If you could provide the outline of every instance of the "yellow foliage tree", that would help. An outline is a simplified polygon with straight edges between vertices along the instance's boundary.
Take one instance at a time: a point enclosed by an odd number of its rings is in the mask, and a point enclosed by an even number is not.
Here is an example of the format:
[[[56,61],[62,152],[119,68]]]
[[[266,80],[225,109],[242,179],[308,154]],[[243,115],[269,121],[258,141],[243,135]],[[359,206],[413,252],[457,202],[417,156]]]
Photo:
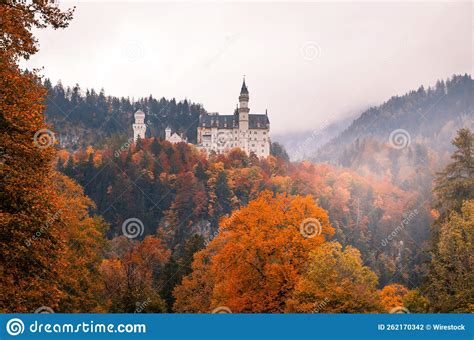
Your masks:
[[[108,226],[101,217],[89,215],[88,211],[96,206],[83,192],[83,189],[71,179],[56,172],[54,179],[55,187],[60,196],[58,202],[58,210],[56,214],[62,226],[62,237],[65,243],[64,252],[62,258],[66,265],[60,273],[60,289],[65,293],[59,303],[57,311],[71,313],[104,311],[100,306],[99,294],[102,287],[99,269],[105,245],[105,233]]]
[[[310,252],[308,263],[308,268],[300,278],[293,295],[287,306],[287,312],[320,313],[363,313],[378,312],[380,309],[376,287],[378,280],[376,275],[367,267],[363,265],[359,251],[352,247],[348,246],[343,250],[340,244],[336,242],[328,242]]]

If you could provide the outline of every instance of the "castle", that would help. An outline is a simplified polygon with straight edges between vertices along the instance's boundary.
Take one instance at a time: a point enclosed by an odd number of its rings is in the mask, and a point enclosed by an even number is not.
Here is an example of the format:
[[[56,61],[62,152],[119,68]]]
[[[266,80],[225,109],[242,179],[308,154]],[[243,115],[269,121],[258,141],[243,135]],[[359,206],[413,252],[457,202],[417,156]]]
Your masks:
[[[234,148],[240,148],[248,154],[252,152],[259,157],[266,157],[270,155],[270,138],[269,134],[270,124],[267,111],[265,114],[249,114],[250,110],[248,105],[249,99],[249,92],[244,79],[239,97],[239,104],[233,115],[220,115],[216,113],[201,114],[197,131],[197,143],[196,147],[207,152],[225,153]],[[135,142],[139,136],[142,140],[145,136],[146,126],[144,123],[144,118],[145,114],[140,110],[135,113],[135,124],[133,124],[134,136]],[[168,126],[165,131],[165,139],[173,143],[186,142],[185,138],[175,133],[171,134],[171,130]]]
[[[239,106],[235,111],[233,115],[220,115],[216,113],[201,115],[197,132],[197,147],[206,150],[209,154],[212,150],[217,153],[224,153],[234,148],[240,148],[248,154],[252,152],[259,157],[266,157],[270,155],[270,141],[269,134],[270,124],[267,113],[263,114],[249,114],[250,109],[248,105],[249,99],[249,93],[244,78],[239,98]]]

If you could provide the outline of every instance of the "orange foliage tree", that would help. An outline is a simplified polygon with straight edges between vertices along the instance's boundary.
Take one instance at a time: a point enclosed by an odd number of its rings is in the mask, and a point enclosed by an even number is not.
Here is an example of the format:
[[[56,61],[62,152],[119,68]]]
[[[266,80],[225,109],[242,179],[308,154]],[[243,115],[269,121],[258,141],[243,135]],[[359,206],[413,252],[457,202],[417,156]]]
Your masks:
[[[284,194],[273,195],[270,191],[263,191],[258,198],[228,217],[222,219],[218,235],[209,243],[208,247],[195,255],[192,273],[183,279],[183,283],[174,290],[176,301],[173,309],[179,312],[209,312],[220,306],[226,306],[234,312],[285,312],[287,299],[293,291],[300,275],[303,271],[310,251],[315,249],[333,235],[333,229],[329,224],[327,213],[316,205],[311,197],[291,196]],[[317,229],[309,231],[303,229],[309,218]]]
[[[398,308],[403,307],[403,300],[407,293],[408,293],[408,289],[404,286],[400,284],[392,284],[384,287],[380,292],[380,302],[384,311],[389,312],[393,310],[394,308]]]
[[[381,306],[383,311],[389,313],[409,312],[412,313],[424,313],[428,312],[428,299],[422,295],[419,289],[410,290],[400,284],[392,284],[386,286],[381,290],[379,292]]]
[[[0,3],[1,32],[0,37],[0,184],[0,284],[0,312],[27,312],[44,305],[54,308],[58,306],[58,301],[64,294],[61,290],[61,271],[64,267],[62,256],[64,244],[57,215],[59,209],[56,203],[59,199],[52,182],[53,171],[51,164],[54,154],[53,148],[47,146],[53,143],[52,134],[41,130],[46,128],[44,121],[42,99],[46,92],[39,84],[39,80],[34,74],[22,72],[17,65],[20,58],[27,59],[37,51],[37,44],[32,32],[33,28],[43,28],[49,26],[56,28],[66,27],[72,15],[71,11],[63,12],[52,2],[46,1],[22,2],[7,0]],[[42,238],[29,247],[28,241],[40,231]]]

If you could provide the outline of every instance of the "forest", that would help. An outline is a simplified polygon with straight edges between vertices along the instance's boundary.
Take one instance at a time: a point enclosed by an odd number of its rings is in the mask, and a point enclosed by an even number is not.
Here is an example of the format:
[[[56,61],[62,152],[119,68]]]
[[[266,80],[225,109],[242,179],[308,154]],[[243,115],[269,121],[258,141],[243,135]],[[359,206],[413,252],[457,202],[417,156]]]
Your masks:
[[[72,87],[64,87],[60,81],[54,87],[48,78],[42,80],[43,86],[47,89],[45,114],[47,122],[57,129],[57,137],[60,147],[71,149],[107,143],[107,139],[115,137],[123,137],[129,134],[133,121],[133,113],[140,109],[146,112],[149,135],[164,138],[164,129],[169,126],[172,130],[184,135],[190,142],[196,142],[196,132],[200,114],[206,112],[202,106],[185,100],[177,102],[174,98],[168,101],[166,98],[156,99],[151,96],[137,100],[121,97],[106,96],[103,88],[98,92],[93,89],[82,90],[78,83]]]
[[[291,163],[282,145],[272,143],[272,155],[263,159],[236,149],[224,155],[207,155],[186,143],[172,144],[162,139],[164,128],[169,125],[194,141],[196,119],[205,108],[188,100],[144,98],[137,100],[105,96],[105,91],[83,90],[77,85],[70,89],[41,78],[38,71],[20,69],[19,62],[39,51],[33,28],[66,28],[73,16],[73,10],[62,11],[52,3],[38,1],[32,4],[8,2],[0,5],[3,32],[0,49],[0,208],[0,312],[31,312],[44,307],[60,313],[229,313],[474,313],[474,135],[468,125],[451,127],[450,138],[445,141],[432,131],[444,130],[438,125],[402,149],[380,141],[391,128],[390,118],[379,117],[376,124],[387,124],[387,130],[372,138],[353,138],[354,127],[370,117],[364,114],[329,145],[323,146],[317,160]],[[383,105],[403,114],[416,95],[432,103],[431,93],[442,88],[464,99],[466,84],[473,84],[469,76],[459,76],[433,90],[421,90]],[[150,137],[133,142],[126,127],[131,125],[132,113],[139,108],[150,114]],[[466,100],[446,101],[448,117],[472,116],[471,106]],[[338,160],[328,159],[332,145],[343,152]],[[426,113],[438,116],[440,108]]]

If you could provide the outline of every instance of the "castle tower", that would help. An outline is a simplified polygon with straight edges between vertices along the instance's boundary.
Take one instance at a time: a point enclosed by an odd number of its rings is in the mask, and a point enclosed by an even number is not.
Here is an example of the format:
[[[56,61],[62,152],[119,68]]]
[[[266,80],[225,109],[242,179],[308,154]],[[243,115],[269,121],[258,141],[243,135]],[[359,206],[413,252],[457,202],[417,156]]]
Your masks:
[[[249,99],[249,93],[245,81],[244,77],[239,98],[238,118],[239,120],[239,147],[247,153],[249,145],[248,141],[249,135],[248,131],[249,127],[249,109],[248,105]]]
[[[170,140],[171,136],[171,131],[172,131],[170,127],[168,126],[165,130],[165,140]]]
[[[249,93],[245,82],[245,78],[244,78],[241,90],[239,97],[239,110],[238,108],[239,116],[239,126],[241,130],[248,130],[249,110],[248,104],[249,100]]]
[[[139,110],[134,114],[135,122],[133,125],[134,137],[134,141],[137,141],[138,137],[143,140],[145,137],[146,129],[146,125],[144,122],[145,117],[145,113],[143,111]]]

